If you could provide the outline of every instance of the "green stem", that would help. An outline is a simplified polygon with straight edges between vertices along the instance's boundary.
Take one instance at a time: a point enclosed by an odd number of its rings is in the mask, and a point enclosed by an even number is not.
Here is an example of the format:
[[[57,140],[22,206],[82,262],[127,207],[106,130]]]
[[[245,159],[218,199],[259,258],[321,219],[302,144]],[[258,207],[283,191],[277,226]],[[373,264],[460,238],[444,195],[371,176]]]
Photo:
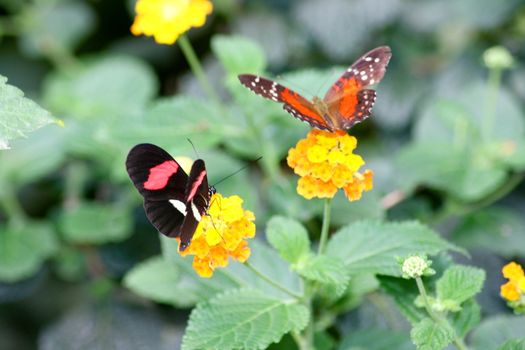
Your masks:
[[[499,92],[501,82],[502,70],[500,69],[494,68],[489,70],[488,89],[488,96],[485,108],[485,114],[483,119],[482,132],[482,136],[484,141],[489,141],[490,135],[493,128]]]
[[[22,225],[26,220],[27,222],[27,217],[19,201],[15,192],[12,187],[7,186],[3,188],[3,192],[0,199],[2,205],[9,220],[9,225],[13,227],[18,227]]]
[[[243,264],[247,267],[259,277],[276,288],[297,299],[302,299],[303,297],[302,295],[298,294],[276,282],[269,277],[264,274],[257,269],[250,263],[248,261]]]
[[[332,199],[331,198],[327,198],[324,203],[323,222],[321,232],[320,240],[318,250],[318,255],[320,255],[324,254],[326,244],[328,236],[329,227],[330,225],[330,221],[331,203]]]
[[[422,281],[421,277],[416,277],[415,279],[420,294],[422,298],[427,312],[430,317],[438,324],[442,325],[447,324],[448,328],[452,326],[448,325],[448,321],[441,316],[435,313],[434,312],[431,307],[427,297],[426,290]],[[457,349],[462,350],[468,350],[468,348],[462,339],[455,334],[453,342]]]
[[[255,139],[257,143],[262,154],[262,166],[265,173],[269,178],[270,181],[280,183],[278,173],[279,175],[278,166],[278,160],[275,159],[275,152],[273,152],[267,147],[271,146],[271,143],[267,143],[263,138],[260,132],[261,128],[257,126],[253,117],[250,112],[245,113],[246,117],[246,122],[250,131]]]
[[[192,71],[195,75],[199,82],[201,86],[208,96],[216,105],[222,107],[222,105],[219,98],[208,79],[192,46],[186,35],[181,35],[177,41]]]

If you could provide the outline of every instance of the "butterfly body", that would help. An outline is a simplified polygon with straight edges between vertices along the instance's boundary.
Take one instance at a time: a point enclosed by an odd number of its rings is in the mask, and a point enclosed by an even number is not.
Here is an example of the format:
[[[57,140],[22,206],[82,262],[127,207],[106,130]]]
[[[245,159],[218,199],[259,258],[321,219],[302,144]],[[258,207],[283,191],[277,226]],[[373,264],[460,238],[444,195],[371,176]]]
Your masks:
[[[314,97],[310,100],[282,85],[272,80],[250,74],[244,74],[237,76],[242,84],[257,94],[273,101],[283,103],[283,108],[293,116],[308,123],[313,127],[328,131],[347,130],[357,123],[369,117],[376,98],[375,90],[367,88],[377,83],[382,79],[391,56],[391,49],[385,45],[372,50],[361,57],[345,71],[341,77],[332,85],[323,98]]]
[[[180,243],[179,249],[183,251],[188,247],[195,231],[203,216],[207,213],[212,195],[216,192],[214,187],[208,185],[206,168],[203,160],[199,159],[194,162],[188,176],[178,163],[168,153],[158,146],[150,144],[139,144],[131,149],[126,160],[127,171],[133,183],[144,199],[144,206],[147,217],[154,227],[161,233],[169,237],[180,237]]]

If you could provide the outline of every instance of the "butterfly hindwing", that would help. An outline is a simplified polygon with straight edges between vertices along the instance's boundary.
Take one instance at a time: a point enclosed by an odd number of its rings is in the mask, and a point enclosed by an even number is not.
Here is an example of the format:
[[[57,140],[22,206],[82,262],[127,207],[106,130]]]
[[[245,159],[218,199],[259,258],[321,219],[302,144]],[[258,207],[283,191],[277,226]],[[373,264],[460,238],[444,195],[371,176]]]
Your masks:
[[[164,200],[158,201],[152,201],[145,199],[144,203],[144,207],[147,218],[156,229],[161,233],[169,237],[179,237],[181,232],[181,228],[186,215],[173,205],[174,200],[168,201]]]

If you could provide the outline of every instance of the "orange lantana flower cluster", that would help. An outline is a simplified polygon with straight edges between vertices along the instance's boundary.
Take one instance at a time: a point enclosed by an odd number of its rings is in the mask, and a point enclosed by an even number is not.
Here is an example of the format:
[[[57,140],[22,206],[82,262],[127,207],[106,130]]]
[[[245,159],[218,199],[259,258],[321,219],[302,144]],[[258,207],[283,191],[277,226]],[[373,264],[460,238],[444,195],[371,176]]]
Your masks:
[[[331,132],[314,129],[309,132],[306,138],[299,141],[295,148],[290,148],[287,159],[288,165],[301,177],[298,182],[297,193],[308,199],[317,198],[330,198],[334,197],[338,189],[343,189],[345,194],[350,201],[354,201],[360,199],[363,191],[369,191],[373,186],[373,172],[369,170],[359,174],[358,169],[364,164],[364,160],[359,155],[352,153],[358,144],[355,137],[349,135],[344,131]]]
[[[142,35],[153,36],[156,42],[160,44],[173,44],[178,38],[181,35],[193,27],[200,27],[204,25],[207,15],[211,13],[213,8],[211,1],[207,0],[138,0],[135,6],[136,16],[130,31],[135,35]]]
[[[504,277],[510,281],[504,284],[500,288],[500,293],[502,297],[508,301],[510,306],[514,308],[518,312],[525,312],[525,274],[523,268],[518,264],[514,262],[510,262],[502,268],[502,272]]]
[[[181,255],[195,255],[193,261],[193,267],[198,274],[202,277],[211,277],[215,269],[219,267],[227,267],[229,257],[244,263],[249,257],[251,252],[245,239],[254,237],[256,232],[254,221],[256,216],[251,212],[242,208],[242,199],[238,196],[224,197],[217,192],[210,198],[210,206],[207,215],[203,216],[201,221],[195,232],[190,245]]]

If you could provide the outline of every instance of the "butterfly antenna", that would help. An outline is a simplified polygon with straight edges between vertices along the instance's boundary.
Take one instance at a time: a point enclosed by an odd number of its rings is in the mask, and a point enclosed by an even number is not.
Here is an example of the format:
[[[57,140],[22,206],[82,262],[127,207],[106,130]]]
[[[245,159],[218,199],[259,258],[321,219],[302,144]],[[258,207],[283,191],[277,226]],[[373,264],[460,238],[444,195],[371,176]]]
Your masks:
[[[200,157],[192,141],[188,138],[187,139],[188,143],[189,142],[193,149],[198,159],[200,159]]]
[[[251,165],[251,163],[254,163],[262,159],[262,156],[261,156],[256,159],[242,167],[233,173],[228,175],[220,180],[214,184],[213,183],[213,187],[231,177],[242,171]]]

